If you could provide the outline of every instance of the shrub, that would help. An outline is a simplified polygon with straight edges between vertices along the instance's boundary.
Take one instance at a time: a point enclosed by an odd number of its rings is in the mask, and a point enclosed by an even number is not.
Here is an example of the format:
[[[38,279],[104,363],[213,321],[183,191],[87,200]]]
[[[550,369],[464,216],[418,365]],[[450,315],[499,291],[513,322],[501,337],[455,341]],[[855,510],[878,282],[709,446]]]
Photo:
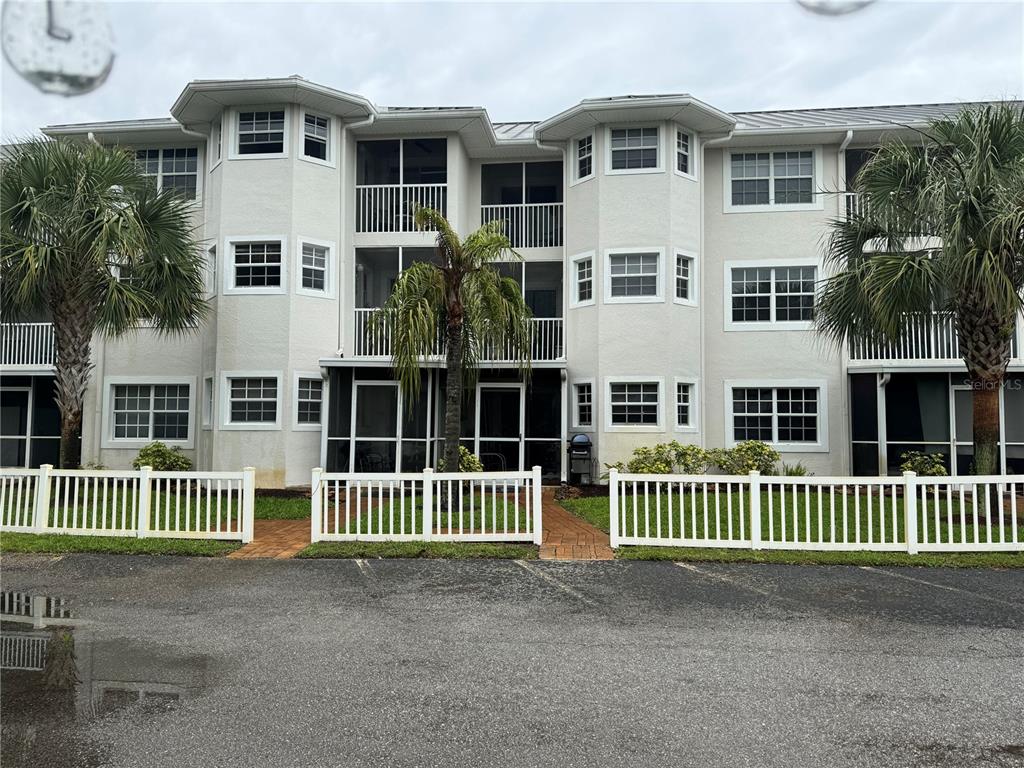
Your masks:
[[[629,461],[606,464],[607,468],[633,474],[700,474],[706,471],[709,463],[706,451],[698,446],[680,444],[677,440],[672,442],[650,446],[642,446],[635,449]]]
[[[730,449],[712,449],[709,454],[712,463],[726,474],[735,475],[747,474],[752,471],[758,471],[764,475],[770,475],[774,473],[776,465],[779,461],[780,454],[764,442],[752,440],[748,440],[740,443]]]
[[[802,462],[798,462],[791,465],[790,464],[782,463],[780,467],[780,474],[784,476],[790,476],[795,477],[804,476],[808,476],[812,474]]]
[[[920,476],[942,476],[947,474],[945,463],[945,455],[941,453],[928,453],[917,451],[908,451],[900,455],[901,463],[899,469],[903,472],[913,471]]]
[[[479,472],[483,471],[483,466],[481,460],[464,446],[459,445],[459,472]],[[444,458],[443,457],[438,460],[438,470],[442,472],[446,471]]]
[[[172,449],[162,442],[157,441],[150,444],[141,449],[131,465],[137,470],[144,466],[148,466],[157,471],[187,471],[192,469],[192,461],[182,453],[180,448],[176,447]]]
[[[707,472],[710,463],[708,451],[698,446],[689,444],[685,445],[672,441],[669,445],[673,450],[677,471],[681,474],[702,474]]]

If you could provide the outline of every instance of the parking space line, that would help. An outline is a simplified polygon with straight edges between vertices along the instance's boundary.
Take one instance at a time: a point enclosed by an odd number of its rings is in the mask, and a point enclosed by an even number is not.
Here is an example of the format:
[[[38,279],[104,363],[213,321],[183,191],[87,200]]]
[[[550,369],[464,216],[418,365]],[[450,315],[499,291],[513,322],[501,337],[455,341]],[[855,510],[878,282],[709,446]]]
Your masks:
[[[380,584],[376,576],[370,568],[368,563],[363,559],[356,558],[355,560],[360,572],[367,582],[369,590],[374,597],[380,597]]]
[[[535,576],[553,585],[578,600],[591,607],[598,607],[597,603],[563,582],[540,569],[536,568],[520,558],[513,561],[523,569]]]
[[[1005,600],[981,593],[954,586],[941,584],[895,572],[885,571],[869,566],[860,566],[860,569],[899,579],[966,595],[979,599],[1016,608],[1024,608],[1024,603]]]
[[[707,571],[697,567],[689,563],[674,561],[674,565],[702,576],[743,589],[755,592],[771,599],[775,599],[780,596],[775,592],[747,584],[726,575]]]

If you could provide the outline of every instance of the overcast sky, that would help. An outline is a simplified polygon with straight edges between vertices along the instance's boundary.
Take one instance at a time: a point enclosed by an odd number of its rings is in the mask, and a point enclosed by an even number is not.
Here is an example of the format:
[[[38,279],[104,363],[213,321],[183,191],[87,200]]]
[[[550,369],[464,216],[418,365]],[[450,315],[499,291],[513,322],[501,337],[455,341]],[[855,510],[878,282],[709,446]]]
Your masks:
[[[481,105],[495,121],[543,119],[587,97],[635,93],[687,92],[722,109],[736,110],[973,100],[1024,96],[1024,2],[878,2],[863,12],[835,19],[808,14],[793,2],[746,2],[631,4],[473,4],[213,3],[114,3],[107,5],[118,57],[108,82],[96,92],[72,98],[45,96],[20,79],[4,60],[1,134],[8,139],[54,123],[164,116],[188,79],[300,75],[323,84],[364,95],[379,105]]]

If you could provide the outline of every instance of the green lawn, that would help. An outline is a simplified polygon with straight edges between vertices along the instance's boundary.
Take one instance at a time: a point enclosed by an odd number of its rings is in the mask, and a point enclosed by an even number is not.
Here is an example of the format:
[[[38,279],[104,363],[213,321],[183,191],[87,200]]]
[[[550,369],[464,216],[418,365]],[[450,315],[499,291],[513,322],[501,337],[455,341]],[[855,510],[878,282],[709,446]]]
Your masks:
[[[311,499],[307,497],[289,497],[266,495],[262,495],[257,490],[254,502],[254,519],[301,519],[310,517],[311,509]]]
[[[297,555],[298,558],[361,558],[365,559],[388,558],[469,559],[537,559],[539,549],[533,545],[520,544],[461,542],[318,542],[309,546]]]
[[[617,558],[628,559],[702,560],[730,562],[818,563],[823,564],[1024,567],[1024,553],[928,553],[920,554],[864,552],[829,552],[645,546],[625,546],[618,549]],[[787,489],[785,503],[788,515],[780,515],[784,500],[778,492],[772,494],[772,515],[768,512],[769,493],[761,495],[762,541],[769,541],[769,531],[773,531],[775,540],[782,540],[784,527],[786,540],[817,541],[819,529],[827,542],[831,539],[833,529],[827,494],[821,494],[822,510],[820,529],[818,519],[818,493],[799,494],[795,502],[800,515],[794,532],[792,495]],[[867,514],[867,498],[862,494],[860,499],[861,523],[858,530],[854,516],[856,501],[853,496],[846,498],[847,520],[844,530],[841,512],[842,500],[838,498],[835,528],[836,541],[842,541],[844,531],[852,543],[859,532],[860,541],[881,540],[883,523],[878,513],[877,496],[872,500],[873,512],[869,526]],[[672,494],[672,535],[677,538],[681,529],[686,538],[700,538],[705,536],[704,495],[698,492],[693,498],[687,491],[684,510],[680,516],[680,496]],[[606,532],[610,526],[608,497],[589,497],[561,501],[566,509]],[[708,534],[727,540],[740,540],[740,493],[731,494],[732,535],[728,530],[729,515],[723,512],[716,531],[714,513],[715,493],[708,493]],[[955,541],[960,541],[962,530],[972,542],[975,528],[969,524],[963,530],[959,524],[960,502],[955,497],[951,508],[940,498],[938,536],[945,542],[951,530]],[[658,498],[653,494],[647,499],[648,527],[644,523],[644,500],[642,494],[638,496],[635,531],[641,536],[658,534],[657,506]],[[903,498],[886,499],[885,540],[892,541],[894,508],[897,540],[905,540]],[[927,532],[927,541],[937,541],[934,510],[930,503],[928,510],[928,528],[924,528],[924,511],[918,510],[919,533]],[[667,537],[669,526],[669,494],[661,494],[661,536]],[[627,497],[627,512],[623,535],[634,535],[632,494]],[[749,499],[744,498],[743,526],[745,537],[749,537]],[[988,530],[982,514],[978,528],[979,541],[985,541]],[[973,510],[970,499],[966,499],[965,512],[969,523]],[[722,510],[727,509],[725,490],[719,497]],[[1010,540],[1012,527],[1004,525],[1005,537]],[[1018,521],[1018,537],[1024,532],[1024,521]],[[999,530],[995,525],[992,530],[993,540],[998,540]],[[805,524],[804,511],[811,510],[809,524]],[[952,527],[947,513],[953,513]]]
[[[120,537],[18,533],[0,532],[0,553],[50,553],[54,554],[77,553],[139,554],[152,555],[180,555],[210,557],[223,556],[241,546],[239,542],[206,540]]]

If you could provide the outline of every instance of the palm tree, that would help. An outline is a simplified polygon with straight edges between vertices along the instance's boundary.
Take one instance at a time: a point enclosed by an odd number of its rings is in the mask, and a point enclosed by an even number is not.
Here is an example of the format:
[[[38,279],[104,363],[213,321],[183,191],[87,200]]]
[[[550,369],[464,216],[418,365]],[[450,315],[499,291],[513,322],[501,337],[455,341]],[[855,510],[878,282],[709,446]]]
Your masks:
[[[1024,300],[1024,108],[1010,103],[966,110],[932,123],[915,144],[899,140],[883,145],[861,170],[853,187],[863,201],[858,214],[833,222],[825,257],[836,273],[825,281],[817,306],[818,330],[840,345],[850,338],[899,340],[915,320],[933,312],[952,320],[973,392],[974,473],[997,473],[999,433],[999,393],[1010,357],[1016,319]]]
[[[71,469],[80,465],[83,399],[91,373],[91,340],[95,331],[114,337],[130,332],[146,319],[160,333],[181,333],[196,327],[209,310],[203,295],[203,259],[191,223],[192,204],[172,190],[157,191],[151,179],[141,173],[130,150],[64,140],[32,140],[16,146],[3,158],[0,202],[0,312],[5,319],[16,319],[29,313],[48,312],[53,322],[56,350],[55,395],[61,418],[61,466]]]
[[[504,258],[522,259],[511,248],[502,221],[492,221],[461,240],[445,217],[434,209],[418,208],[414,219],[419,230],[437,230],[436,250],[439,263],[415,262],[401,273],[391,295],[371,319],[373,332],[386,332],[391,340],[392,363],[405,397],[413,399],[420,393],[420,368],[425,357],[435,354],[438,339],[444,338],[446,377],[444,466],[455,472],[459,465],[459,441],[464,387],[473,381],[485,350],[504,349],[523,371],[529,371],[532,333],[531,314],[514,279],[502,276],[494,264]]]

